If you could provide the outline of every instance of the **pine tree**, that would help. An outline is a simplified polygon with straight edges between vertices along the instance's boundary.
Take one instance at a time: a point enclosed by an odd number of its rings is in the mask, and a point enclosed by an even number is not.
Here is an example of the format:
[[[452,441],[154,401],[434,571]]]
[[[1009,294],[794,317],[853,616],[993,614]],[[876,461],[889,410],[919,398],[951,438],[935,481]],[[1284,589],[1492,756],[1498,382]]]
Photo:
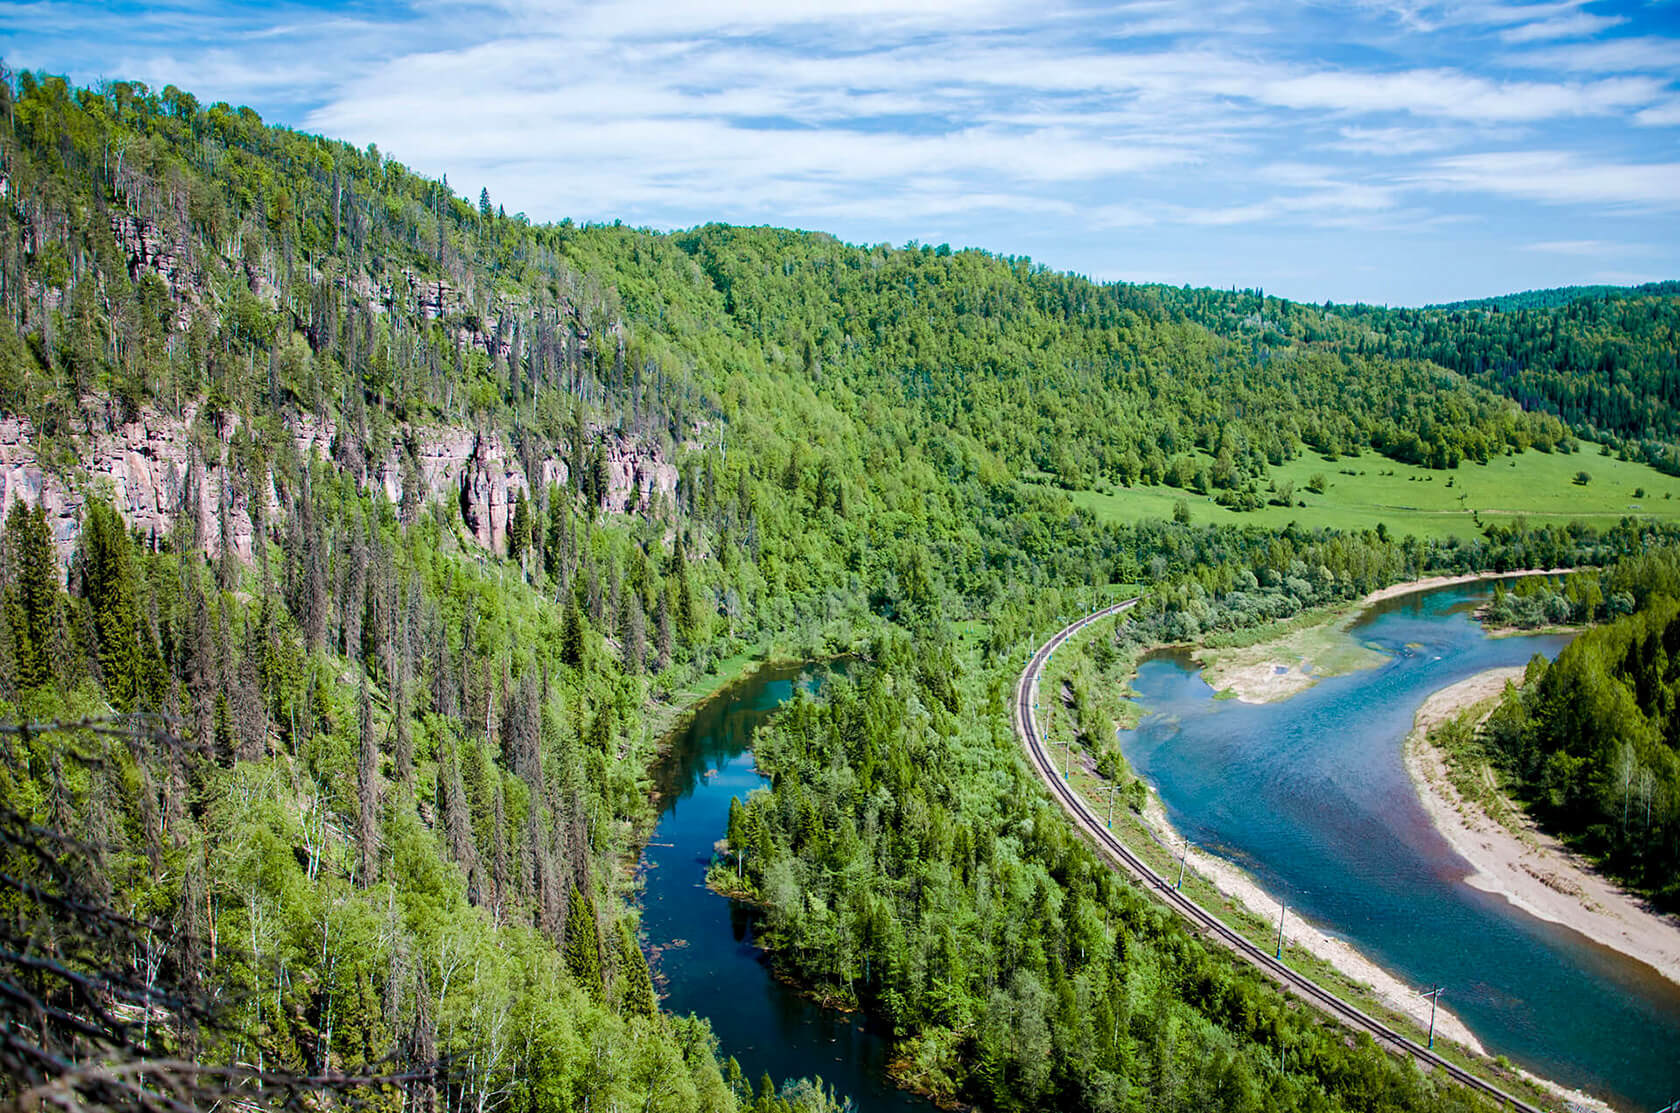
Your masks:
[[[17,501],[8,516],[6,526],[9,583],[6,595],[6,612],[12,634],[16,664],[15,680],[19,691],[28,691],[53,679],[60,587],[50,528],[41,507],[29,508]]]
[[[597,1001],[603,1000],[604,994],[598,933],[593,903],[580,889],[573,886],[566,919],[564,955],[567,968],[572,977]]]
[[[673,613],[678,634],[686,645],[693,645],[697,626],[697,615],[691,587],[687,572],[687,552],[680,533],[671,556],[667,584],[672,600],[671,609]]]
[[[118,710],[132,710],[140,687],[141,656],[138,635],[139,624],[130,540],[120,516],[107,502],[96,499],[89,502],[81,542],[81,588],[90,608],[95,632],[97,654],[106,695]]]
[[[633,590],[625,593],[623,607],[625,615],[622,625],[623,656],[625,671],[633,675],[638,675],[643,671],[646,652],[646,622],[639,593]]]
[[[361,683],[359,717],[360,743],[357,783],[359,809],[357,835],[358,863],[357,875],[359,884],[365,888],[376,880],[379,839],[378,811],[379,807],[379,788],[377,780],[378,748],[374,732],[371,697],[365,671]]]
[[[564,663],[573,667],[581,667],[585,657],[585,636],[583,619],[574,595],[569,601],[564,618],[561,645],[561,653]]]
[[[557,486],[550,489],[549,506],[549,519],[547,535],[543,548],[543,566],[550,579],[558,582],[561,578],[568,547],[566,540],[566,532],[569,521],[567,509],[568,500]]]
[[[657,671],[663,671],[670,663],[673,652],[673,640],[672,625],[670,620],[669,591],[659,592],[656,609],[656,637],[658,657],[657,662]]]
[[[658,1014],[658,1004],[646,959],[628,923],[620,922],[620,973],[619,990],[621,1011],[628,1016],[652,1019]]]
[[[507,540],[509,558],[524,566],[524,557],[530,548],[532,529],[531,510],[525,493],[522,489],[518,494],[508,527]]]

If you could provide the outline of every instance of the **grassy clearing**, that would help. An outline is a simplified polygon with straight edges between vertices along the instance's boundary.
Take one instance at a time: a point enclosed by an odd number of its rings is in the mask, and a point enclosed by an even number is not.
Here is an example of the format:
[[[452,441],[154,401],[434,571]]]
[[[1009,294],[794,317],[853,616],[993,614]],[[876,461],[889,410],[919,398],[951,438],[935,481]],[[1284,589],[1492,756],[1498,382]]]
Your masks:
[[[1486,524],[1511,521],[1520,516],[1534,523],[1579,521],[1603,527],[1631,514],[1680,521],[1680,478],[1666,476],[1649,467],[1600,455],[1589,446],[1577,454],[1524,453],[1442,472],[1404,464],[1371,453],[1332,461],[1310,454],[1270,470],[1276,486],[1292,485],[1296,506],[1269,506],[1241,513],[1217,505],[1210,497],[1165,486],[1124,488],[1115,486],[1069,493],[1075,504],[1108,520],[1133,522],[1149,518],[1170,518],[1177,503],[1185,502],[1194,523],[1251,524],[1277,529],[1294,522],[1306,528],[1325,527],[1358,531],[1384,525],[1394,534],[1437,538],[1478,536]],[[1322,494],[1307,489],[1317,475],[1326,483]],[[1577,471],[1591,477],[1584,486],[1574,482]]]

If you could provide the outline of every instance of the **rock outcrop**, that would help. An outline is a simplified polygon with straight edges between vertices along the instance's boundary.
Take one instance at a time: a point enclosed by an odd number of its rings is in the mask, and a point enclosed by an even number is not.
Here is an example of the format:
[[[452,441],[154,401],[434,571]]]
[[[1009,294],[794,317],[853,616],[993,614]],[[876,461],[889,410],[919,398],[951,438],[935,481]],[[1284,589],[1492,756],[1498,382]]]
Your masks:
[[[143,409],[131,422],[105,422],[110,431],[93,433],[79,452],[77,465],[69,468],[39,457],[37,437],[26,417],[0,416],[0,515],[15,501],[46,508],[62,566],[67,566],[76,549],[86,500],[95,495],[109,498],[133,530],[158,540],[177,528],[193,529],[202,550],[213,558],[222,552],[224,535],[238,557],[249,562],[254,552],[252,498],[260,499],[271,521],[280,509],[271,476],[237,476],[230,451],[238,420],[224,418],[214,430],[213,447],[204,453],[194,447],[192,410],[178,418]],[[467,532],[485,549],[501,551],[519,494],[567,483],[571,473],[560,455],[535,461],[535,479],[528,477],[519,456],[499,434],[446,425],[398,430],[388,445],[374,446],[362,484],[400,506],[406,496],[458,507]],[[645,512],[658,496],[675,499],[679,473],[657,444],[641,444],[615,430],[591,425],[587,434],[602,448],[607,481],[601,509],[614,514]],[[333,422],[295,414],[286,424],[299,457],[334,460],[341,432]]]
[[[232,479],[227,450],[237,423],[227,422],[219,432],[217,456],[207,459],[199,455],[187,433],[192,417],[170,418],[144,410],[135,419],[94,435],[71,475],[38,458],[33,430],[26,418],[14,415],[0,416],[0,513],[8,513],[14,500],[46,509],[61,562],[66,567],[77,545],[85,504],[89,496],[108,497],[134,531],[157,540],[179,526],[193,530],[206,554],[217,557],[223,549],[223,536],[242,560],[253,556],[253,528],[247,486]],[[274,494],[264,476],[260,495],[273,506]]]
[[[185,329],[190,321],[191,309],[203,299],[201,283],[192,265],[188,246],[184,240],[167,234],[152,221],[120,209],[111,213],[112,229],[119,248],[125,257],[131,280],[137,281],[147,272],[161,278],[178,307],[174,322],[176,329]]]

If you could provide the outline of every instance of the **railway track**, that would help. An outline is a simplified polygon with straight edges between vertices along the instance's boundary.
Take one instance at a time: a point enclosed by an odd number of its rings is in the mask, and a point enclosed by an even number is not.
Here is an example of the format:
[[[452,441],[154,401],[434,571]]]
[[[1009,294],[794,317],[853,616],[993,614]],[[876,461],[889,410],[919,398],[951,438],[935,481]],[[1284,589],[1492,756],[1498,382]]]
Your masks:
[[[1196,929],[1223,944],[1293,992],[1354,1030],[1367,1032],[1378,1041],[1521,1113],[1542,1113],[1536,1108],[1460,1067],[1314,983],[1244,937],[1181,892],[1121,842],[1056,769],[1033,713],[1043,668],[1061,645],[1088,625],[1122,612],[1137,604],[1134,598],[1094,612],[1067,625],[1036,651],[1018,681],[1014,703],[1014,726],[1038,774],[1076,825],[1106,856],[1130,873]]]

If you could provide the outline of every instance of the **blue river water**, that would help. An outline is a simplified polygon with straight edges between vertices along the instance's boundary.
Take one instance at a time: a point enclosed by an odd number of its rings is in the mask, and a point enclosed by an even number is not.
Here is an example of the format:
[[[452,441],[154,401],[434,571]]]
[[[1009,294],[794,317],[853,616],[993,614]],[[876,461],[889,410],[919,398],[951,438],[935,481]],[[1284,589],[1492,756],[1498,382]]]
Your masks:
[[[1402,597],[1372,608],[1353,629],[1354,636],[1391,656],[1376,668],[1328,679],[1287,700],[1257,705],[1213,698],[1213,692],[1184,657],[1162,654],[1143,663],[1134,685],[1146,714],[1136,730],[1121,733],[1122,748],[1136,771],[1156,787],[1174,826],[1196,845],[1241,864],[1270,892],[1416,986],[1445,985],[1444,999],[1493,1054],[1502,1054],[1535,1072],[1601,1096],[1621,1108],[1655,1110],[1680,1097],[1680,987],[1568,929],[1534,919],[1503,899],[1463,884],[1469,868],[1430,824],[1404,771],[1401,748],[1416,711],[1432,692],[1489,668],[1523,664],[1536,652],[1553,657],[1566,640],[1558,637],[1487,638],[1469,612],[1488,589],[1469,585]]]
[[[726,834],[730,800],[766,783],[754,767],[749,747],[754,729],[794,694],[795,685],[808,689],[820,683],[820,671],[809,668],[765,668],[709,701],[673,740],[669,754],[654,771],[663,810],[643,856],[643,926],[666,1007],[676,1013],[694,1013],[709,1018],[724,1057],[734,1056],[753,1085],[766,1072],[775,1080],[816,1077],[864,1110],[932,1112],[934,1106],[894,1087],[887,1073],[890,1044],[859,1015],[822,1008],[774,978],[752,939],[752,911],[707,889],[704,881],[715,843]]]

